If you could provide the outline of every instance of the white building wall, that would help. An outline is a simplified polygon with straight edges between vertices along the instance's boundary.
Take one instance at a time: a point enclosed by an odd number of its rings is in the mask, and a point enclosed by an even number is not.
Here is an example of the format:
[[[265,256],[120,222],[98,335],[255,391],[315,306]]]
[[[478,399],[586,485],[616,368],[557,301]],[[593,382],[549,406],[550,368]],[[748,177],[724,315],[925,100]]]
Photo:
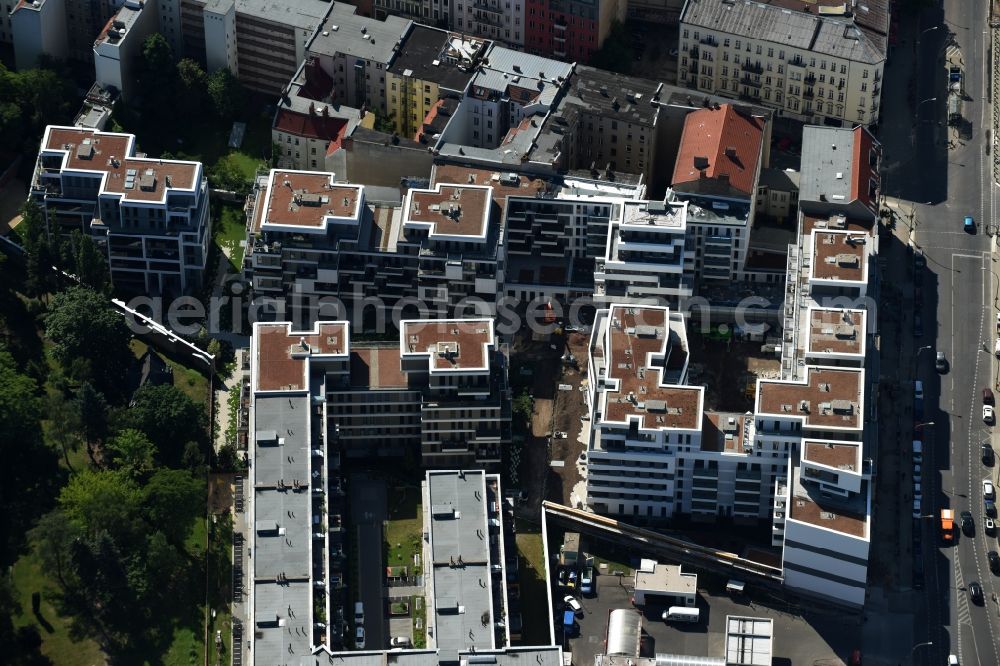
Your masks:
[[[207,72],[211,73],[220,69],[229,69],[234,75],[238,77],[237,47],[235,21],[236,17],[235,3],[231,1],[207,5],[203,14],[204,22]]]
[[[141,5],[135,0],[129,0],[121,11],[115,15],[116,20],[122,11],[133,15],[121,37],[114,41],[106,37],[94,45],[95,82],[106,88],[114,88],[120,91],[122,99],[127,100],[134,92],[134,86],[137,81],[136,67],[145,39],[158,28],[156,4]]]
[[[785,534],[783,554],[783,566],[786,586],[808,590],[812,593],[828,596],[846,603],[860,605],[864,603],[867,577],[867,566],[870,544],[867,540],[789,519],[785,522]],[[795,499],[793,495],[789,500],[793,515]],[[808,545],[808,550],[796,544]]]
[[[67,54],[67,38],[65,6],[62,0],[39,0],[16,9],[9,17],[10,30],[14,47],[16,68],[21,71],[34,67],[40,55],[46,54],[56,58],[65,58]]]

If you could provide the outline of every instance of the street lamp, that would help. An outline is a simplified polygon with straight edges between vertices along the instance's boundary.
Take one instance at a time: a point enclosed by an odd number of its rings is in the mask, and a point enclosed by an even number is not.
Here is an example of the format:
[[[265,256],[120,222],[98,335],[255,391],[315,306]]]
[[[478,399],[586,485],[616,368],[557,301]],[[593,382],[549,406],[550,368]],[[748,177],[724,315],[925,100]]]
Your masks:
[[[929,422],[922,422],[914,424],[913,428],[916,430],[920,428],[922,428],[926,426],[933,426],[936,424],[932,421],[927,421]]]
[[[918,643],[911,648],[911,662],[916,649],[921,647],[930,646],[934,645],[933,641],[928,641],[926,642]]]
[[[934,348],[933,347],[932,345],[921,346],[917,351],[917,356],[919,356],[919,352],[920,353],[926,350],[930,350]]]

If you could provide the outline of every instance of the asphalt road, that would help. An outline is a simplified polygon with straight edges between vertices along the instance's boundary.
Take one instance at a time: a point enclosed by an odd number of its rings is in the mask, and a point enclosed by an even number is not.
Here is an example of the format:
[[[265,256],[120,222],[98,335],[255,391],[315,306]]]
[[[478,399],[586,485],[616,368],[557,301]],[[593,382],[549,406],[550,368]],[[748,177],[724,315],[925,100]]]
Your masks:
[[[922,546],[927,586],[916,596],[917,610],[913,636],[918,646],[911,659],[913,664],[945,664],[948,654],[957,654],[961,664],[1000,665],[1000,606],[992,600],[1000,593],[1000,581],[989,573],[985,552],[998,547],[995,538],[985,536],[981,480],[995,475],[995,468],[988,468],[980,461],[980,443],[993,437],[982,421],[981,388],[996,385],[995,359],[992,354],[995,331],[995,290],[1000,282],[986,226],[994,220],[995,192],[986,145],[989,45],[987,20],[988,4],[982,0],[945,0],[943,9],[928,10],[921,16],[912,97],[888,96],[883,107],[883,138],[889,162],[887,193],[912,202],[913,243],[924,250],[928,266],[923,288],[924,338],[914,342],[915,349],[926,344],[945,353],[951,364],[948,373],[939,376],[933,369],[933,353],[916,354],[917,376],[923,380],[927,397],[925,436],[925,465],[938,473],[925,474]],[[971,136],[956,137],[946,124],[947,74],[944,61],[949,48],[961,50],[966,96],[962,113],[971,126]],[[975,537],[959,536],[956,545],[942,548],[937,523],[938,509],[971,510],[977,524]],[[970,602],[966,585],[975,579],[985,588],[985,604],[981,607]],[[963,232],[964,216],[974,216],[979,226],[976,235]],[[916,119],[908,129],[903,119]],[[913,49],[911,38],[902,48]]]
[[[357,550],[359,583],[358,598],[363,602],[365,614],[366,650],[384,649],[388,644],[386,613],[383,591],[384,571],[382,559],[383,523],[387,518],[386,488],[383,481],[354,476],[351,480],[352,527],[358,542]],[[348,615],[353,617],[354,608],[344,609]],[[351,624],[353,637],[354,625],[352,620]]]

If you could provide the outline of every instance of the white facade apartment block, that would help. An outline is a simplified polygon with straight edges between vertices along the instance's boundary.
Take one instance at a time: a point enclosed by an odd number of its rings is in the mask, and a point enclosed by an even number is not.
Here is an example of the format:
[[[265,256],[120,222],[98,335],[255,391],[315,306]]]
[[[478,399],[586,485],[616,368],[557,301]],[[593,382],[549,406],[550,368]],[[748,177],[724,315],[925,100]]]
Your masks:
[[[886,59],[886,39],[860,25],[857,17],[828,11],[818,14],[745,0],[688,0],[681,15],[678,60],[678,82],[700,91],[748,100],[776,109],[779,114],[808,122],[820,123],[825,119],[838,120],[848,125],[856,123],[868,125],[878,121],[883,71]]]
[[[525,40],[524,36],[525,20],[525,0],[456,0],[452,21],[453,28],[458,31],[515,46],[523,47]]]
[[[595,301],[600,304],[649,302],[650,297],[658,302],[676,304],[693,293],[693,283],[690,276],[692,254],[686,251],[688,204],[684,202],[644,202],[625,202],[620,206],[621,218],[610,223],[605,251],[602,257],[597,260],[595,270]]]
[[[221,69],[228,69],[239,78],[238,58],[236,38],[236,4],[230,0],[210,0],[205,6],[203,14],[204,18],[204,27],[206,62],[206,68],[209,73]]]
[[[118,287],[144,294],[180,295],[200,285],[207,258],[211,235],[207,183],[201,163],[136,157],[134,135],[100,132],[84,128],[49,126],[44,134],[30,192],[42,208],[50,235],[78,230],[93,236],[106,252],[112,281]]]
[[[35,0],[28,2],[22,0],[14,4],[8,19],[5,15],[2,32],[9,31],[8,39],[0,41],[12,41],[14,46],[15,63],[18,70],[25,70],[34,67],[42,53],[57,58],[65,58],[67,54],[67,31],[65,5],[62,0]]]
[[[136,66],[146,38],[157,30],[157,8],[155,4],[146,5],[138,0],[127,0],[96,40],[93,47],[94,55],[95,81],[104,88],[112,88],[119,91],[122,99],[128,100],[134,92],[134,86],[137,82],[137,71]]]

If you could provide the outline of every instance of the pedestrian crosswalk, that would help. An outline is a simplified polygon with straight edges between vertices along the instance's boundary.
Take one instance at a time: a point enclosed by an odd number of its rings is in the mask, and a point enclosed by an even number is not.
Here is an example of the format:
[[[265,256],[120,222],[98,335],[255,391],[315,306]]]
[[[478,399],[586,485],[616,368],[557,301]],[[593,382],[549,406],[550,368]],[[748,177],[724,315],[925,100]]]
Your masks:
[[[971,623],[971,616],[968,597],[964,590],[966,584],[963,578],[956,552],[954,570],[957,607],[957,615],[958,625],[966,623]]]
[[[946,59],[949,63],[956,64],[960,64],[962,61],[962,53],[960,48],[956,45],[949,45],[946,50]]]

